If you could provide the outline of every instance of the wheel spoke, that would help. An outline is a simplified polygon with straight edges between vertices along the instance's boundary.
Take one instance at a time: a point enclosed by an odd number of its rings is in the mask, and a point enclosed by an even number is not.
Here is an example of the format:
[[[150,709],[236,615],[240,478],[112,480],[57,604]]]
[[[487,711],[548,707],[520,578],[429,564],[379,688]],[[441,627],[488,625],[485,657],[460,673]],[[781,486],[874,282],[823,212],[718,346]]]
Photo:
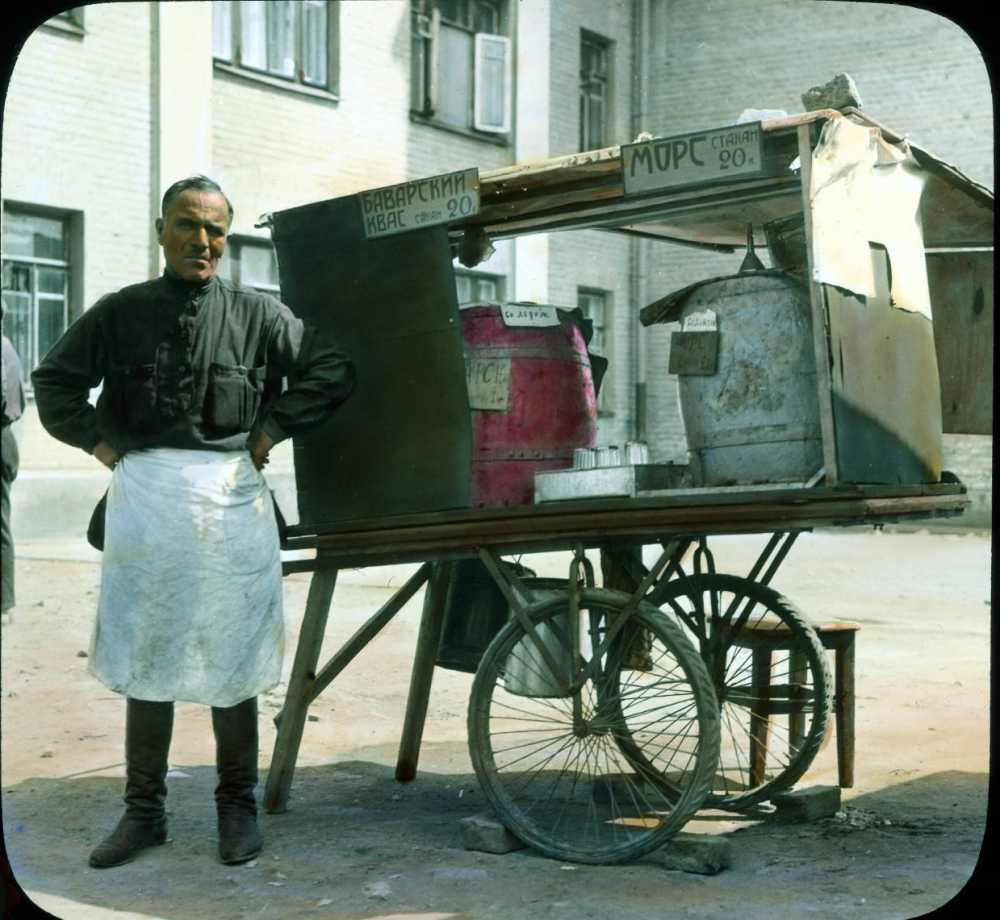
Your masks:
[[[553,686],[547,670],[527,644],[523,628],[515,621],[505,626],[483,657],[470,700],[470,755],[487,796],[503,821],[524,840],[552,856],[586,862],[621,862],[653,849],[678,830],[709,793],[718,752],[718,708],[700,656],[676,626],[649,605],[640,604],[605,653],[598,659],[588,649],[600,646],[602,636],[630,597],[601,589],[584,589],[580,595],[582,671],[589,677],[576,693],[578,715],[574,720],[568,695],[531,696],[527,693]],[[568,645],[567,631],[555,625],[567,609],[565,596],[549,597],[528,606],[538,632]],[[634,760],[629,752],[638,739],[655,751],[656,765],[679,775],[678,783]]]

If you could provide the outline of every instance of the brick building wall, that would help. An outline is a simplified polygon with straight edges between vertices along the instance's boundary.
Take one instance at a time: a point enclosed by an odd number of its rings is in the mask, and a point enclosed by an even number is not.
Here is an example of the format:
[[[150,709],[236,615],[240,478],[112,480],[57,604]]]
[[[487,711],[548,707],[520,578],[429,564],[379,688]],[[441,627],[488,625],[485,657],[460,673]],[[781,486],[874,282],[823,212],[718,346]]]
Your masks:
[[[377,3],[342,4],[339,16],[339,92],[336,100],[318,98],[216,70],[213,91],[214,158],[220,178],[248,217],[255,219],[259,214],[353,193],[363,189],[471,166],[487,169],[513,162],[511,148],[414,122],[410,118],[410,5],[408,0],[385,0]],[[253,232],[251,228],[241,223],[238,232]]]
[[[578,287],[606,293],[606,357],[611,361],[603,386],[602,408],[598,422],[598,444],[619,444],[635,436],[635,336],[638,307],[631,282],[634,243],[623,236],[596,231],[569,231],[551,235],[549,254],[549,301],[561,305],[576,306]],[[607,146],[626,143],[632,139],[634,52],[633,22],[630,5],[609,4],[603,0],[554,0],[551,42],[551,115],[549,123],[550,155],[555,157],[580,151],[579,102],[582,33],[587,32],[609,43]]]
[[[340,4],[338,99],[321,99],[223,73],[216,67],[199,101],[207,107],[212,170],[228,189],[237,206],[236,232],[266,238],[253,224],[263,212],[472,165],[488,169],[512,163],[524,148],[554,156],[577,151],[581,29],[606,38],[612,47],[609,145],[631,141],[640,129],[664,135],[726,124],[747,107],[801,111],[800,93],[844,70],[854,77],[868,112],[986,185],[992,186],[993,140],[992,102],[987,71],[973,42],[958,26],[932,13],[895,4],[814,2],[807,0],[650,0],[646,37],[652,75],[641,96],[634,93],[637,45],[633,4],[590,0],[540,0],[531,11],[510,2],[511,32],[542,8],[549,11],[547,60],[520,62],[537,69],[514,77],[519,112],[543,113],[536,122],[523,117],[508,146],[415,122],[410,117],[410,0]],[[159,256],[150,220],[160,193],[157,98],[177,49],[158,49],[157,4],[129,3],[87,5],[84,37],[42,27],[29,38],[15,70],[5,104],[3,199],[74,211],[82,215],[82,279],[72,298],[77,309],[155,269]],[[572,307],[580,286],[608,292],[609,374],[599,436],[602,443],[619,443],[635,435],[643,422],[654,460],[684,460],[685,441],[677,405],[676,381],[667,376],[670,327],[639,328],[636,317],[641,306],[694,280],[735,272],[743,254],[723,255],[593,231],[552,234],[541,248],[507,246],[504,259],[482,265],[508,274],[507,297],[524,296],[513,282],[536,253],[545,272],[548,301]],[[28,416],[20,425],[26,469],[93,468],[94,461],[49,439]],[[949,442],[949,464],[965,480],[991,482],[990,452],[979,439]],[[185,4],[186,15],[200,16],[210,28],[211,4]],[[544,106],[522,105],[541,85],[549,98]],[[644,124],[632,120],[637,100],[649,111]],[[644,382],[646,398],[637,406],[635,392]],[[522,140],[541,132],[541,143]]]
[[[649,85],[651,119],[646,129],[655,134],[676,134],[732,123],[745,108],[778,109],[793,114],[803,111],[801,93],[846,71],[856,83],[865,111],[988,187],[993,188],[994,133],[993,108],[988,71],[973,39],[954,23],[934,13],[898,4],[809,2],[805,0],[663,0],[652,4],[654,43],[653,78]],[[650,439],[662,457],[683,455],[684,446],[673,382],[661,386],[669,353],[669,325],[642,332],[648,347]],[[719,255],[666,245],[656,247],[649,276],[654,299],[699,279],[736,272],[743,254]],[[945,437],[949,467],[975,489],[978,506],[991,499],[992,438]]]
[[[148,217],[151,197],[151,97],[150,17],[148,4],[92,5],[85,9],[86,37],[43,26],[27,39],[11,78],[4,109],[3,170],[0,185],[4,201],[81,212],[84,216],[83,238],[70,258],[83,264],[82,288],[70,293],[75,307],[80,310],[103,294],[135,281],[137,260],[143,270],[155,241]]]
[[[148,4],[92,5],[85,9],[85,36],[56,28],[41,27],[28,37],[18,58],[5,98],[1,190],[4,205],[54,209],[74,215],[70,237],[71,284],[69,293],[71,318],[105,294],[132,282],[147,269],[156,244],[149,216],[155,193],[152,184],[151,18]],[[94,459],[49,437],[39,425],[31,401],[16,429],[24,478],[33,470],[81,470],[99,473],[102,468]]]

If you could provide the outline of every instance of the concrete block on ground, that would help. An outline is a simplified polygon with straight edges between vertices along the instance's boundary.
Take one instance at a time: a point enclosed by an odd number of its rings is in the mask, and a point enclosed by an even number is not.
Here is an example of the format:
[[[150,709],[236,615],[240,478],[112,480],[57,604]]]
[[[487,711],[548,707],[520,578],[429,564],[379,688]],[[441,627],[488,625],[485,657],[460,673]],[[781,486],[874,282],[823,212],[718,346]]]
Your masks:
[[[660,852],[665,868],[704,875],[713,875],[729,867],[731,852],[730,840],[723,836],[680,832]]]
[[[474,850],[497,854],[503,854],[522,848],[526,845],[514,835],[493,815],[488,812],[462,819],[460,823],[462,836],[466,849]]]
[[[829,83],[810,88],[801,97],[803,105],[806,111],[811,111],[828,108],[839,110],[848,107],[862,108],[862,101],[852,78],[846,73],[836,75]]]
[[[770,800],[775,809],[771,820],[779,822],[812,821],[832,816],[840,809],[841,799],[841,790],[839,786],[815,786],[776,794]]]

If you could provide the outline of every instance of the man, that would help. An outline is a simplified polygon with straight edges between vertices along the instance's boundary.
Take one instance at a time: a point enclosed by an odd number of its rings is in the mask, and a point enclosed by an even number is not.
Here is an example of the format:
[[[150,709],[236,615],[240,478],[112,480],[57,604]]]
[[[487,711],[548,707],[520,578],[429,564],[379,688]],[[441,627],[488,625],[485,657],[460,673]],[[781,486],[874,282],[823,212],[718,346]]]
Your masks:
[[[20,361],[12,344],[4,334],[2,340],[2,442],[0,446],[0,466],[2,470],[2,504],[0,510],[2,525],[0,529],[0,551],[2,555],[2,569],[0,573],[0,614],[3,626],[12,623],[15,603],[14,561],[15,555],[10,519],[11,513],[11,486],[17,475],[19,463],[18,448],[11,424],[18,420],[23,413],[24,397]]]
[[[257,696],[279,682],[284,638],[278,537],[272,501],[262,471],[272,444],[319,424],[353,391],[353,363],[325,335],[308,328],[277,300],[217,277],[232,220],[232,206],[214,181],[197,175],[167,189],[155,230],[167,263],[163,276],[104,297],[71,327],[32,374],[40,420],[53,436],[89,452],[113,471],[107,502],[101,587],[89,661],[90,671],[110,688],[126,696],[126,812],[113,832],[91,854],[90,865],[103,868],[127,862],[143,849],[166,841],[165,780],[175,700],[210,704],[217,749],[219,854],[227,865],[248,861],[262,848],[255,806],[258,755]],[[87,401],[90,389],[104,383],[95,407]]]

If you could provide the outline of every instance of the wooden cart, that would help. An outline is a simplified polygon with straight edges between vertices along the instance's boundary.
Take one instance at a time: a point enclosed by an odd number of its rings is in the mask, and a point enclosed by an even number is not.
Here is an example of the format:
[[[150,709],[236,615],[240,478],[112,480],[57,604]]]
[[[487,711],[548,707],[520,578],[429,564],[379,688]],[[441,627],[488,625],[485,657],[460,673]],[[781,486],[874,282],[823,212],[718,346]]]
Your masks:
[[[402,783],[414,779],[454,560],[481,557],[511,605],[515,617],[484,655],[470,698],[470,750],[485,791],[498,813],[516,834],[551,856],[582,861],[616,863],[660,845],[707,801],[722,807],[746,807],[791,784],[804,773],[823,739],[830,710],[830,678],[824,652],[805,618],[768,586],[798,533],[815,527],[877,523],[960,514],[968,501],[963,484],[917,486],[708,491],[700,496],[585,500],[542,506],[450,512],[316,528],[291,527],[287,548],[316,550],[316,559],[288,562],[285,570],[314,572],[267,783],[264,806],[271,812],[284,811],[309,706],[422,586],[427,586],[396,773]],[[403,562],[422,562],[410,580],[321,667],[318,659],[339,569]],[[551,622],[574,607],[590,618],[576,664],[565,669],[566,686],[540,698],[517,694],[514,709],[503,681],[516,658],[528,659],[531,671],[562,673],[540,648],[573,651],[569,628],[553,643]],[[768,533],[772,536],[752,571],[739,576],[714,573],[706,539],[713,534]],[[502,554],[573,550],[575,567],[562,590],[537,590],[502,560]],[[538,726],[538,709],[553,717],[540,752],[516,765],[504,762],[503,735]],[[753,641],[770,641],[775,653],[765,676],[749,672]],[[593,570],[584,560],[587,548],[601,550],[606,590],[595,590]],[[544,794],[560,804],[558,814],[540,813],[538,802],[524,791],[545,781]],[[663,547],[659,562],[647,570],[634,548],[655,543]],[[686,573],[680,560],[695,543],[694,570]],[[531,625],[550,632],[535,648]]]
[[[981,377],[993,365],[975,352],[992,333],[992,194],[856,110],[824,111],[696,136],[666,138],[478,175],[477,205],[432,228],[387,235],[371,223],[369,210],[404,200],[401,193],[353,196],[269,216],[286,302],[303,317],[332,329],[364,365],[396,368],[397,381],[429,378],[427,400],[419,393],[386,421],[376,413],[394,406],[392,386],[370,373],[371,387],[319,435],[295,444],[301,524],[291,527],[285,549],[315,551],[315,558],[286,563],[286,571],[311,571],[312,581],[265,794],[268,811],[284,811],[309,705],[419,589],[427,587],[396,774],[401,783],[413,780],[452,574],[458,560],[479,558],[512,614],[482,655],[469,702],[470,754],[490,804],[514,833],[543,852],[562,859],[606,863],[628,860],[663,843],[704,803],[742,809],[796,782],[820,746],[830,712],[829,663],[813,628],[769,583],[798,533],[814,528],[959,514],[968,502],[965,487],[942,469],[941,431],[991,431],[992,389]],[[809,286],[824,465],[818,485],[702,489],[627,499],[585,499],[503,509],[468,508],[468,436],[451,248],[474,250],[486,238],[591,227],[731,251],[745,244],[747,224],[760,228],[800,215],[801,276]],[[833,139],[855,139],[861,127],[887,166],[921,174],[918,210],[924,234],[915,253],[910,236],[894,237],[860,280],[821,243],[839,204],[820,200]],[[339,569],[403,562],[421,563],[414,576],[321,668],[319,654]],[[636,168],[669,172],[684,149],[708,150],[714,136],[735,137],[742,168],[635,182]],[[772,535],[750,573],[715,573],[708,538],[736,532]],[[570,550],[568,578],[555,584],[526,578],[503,555]],[[386,310],[401,300],[407,343],[422,342],[416,353],[388,341]],[[890,282],[892,259],[908,261],[929,284]],[[373,423],[392,433],[393,451],[372,450]],[[647,569],[639,547],[660,544],[658,563]],[[419,265],[422,285],[414,285],[396,269]],[[600,552],[603,583],[599,588],[588,550]],[[905,454],[884,451],[883,433],[905,448]],[[691,571],[681,560],[695,547]],[[317,215],[330,233],[315,231]]]

